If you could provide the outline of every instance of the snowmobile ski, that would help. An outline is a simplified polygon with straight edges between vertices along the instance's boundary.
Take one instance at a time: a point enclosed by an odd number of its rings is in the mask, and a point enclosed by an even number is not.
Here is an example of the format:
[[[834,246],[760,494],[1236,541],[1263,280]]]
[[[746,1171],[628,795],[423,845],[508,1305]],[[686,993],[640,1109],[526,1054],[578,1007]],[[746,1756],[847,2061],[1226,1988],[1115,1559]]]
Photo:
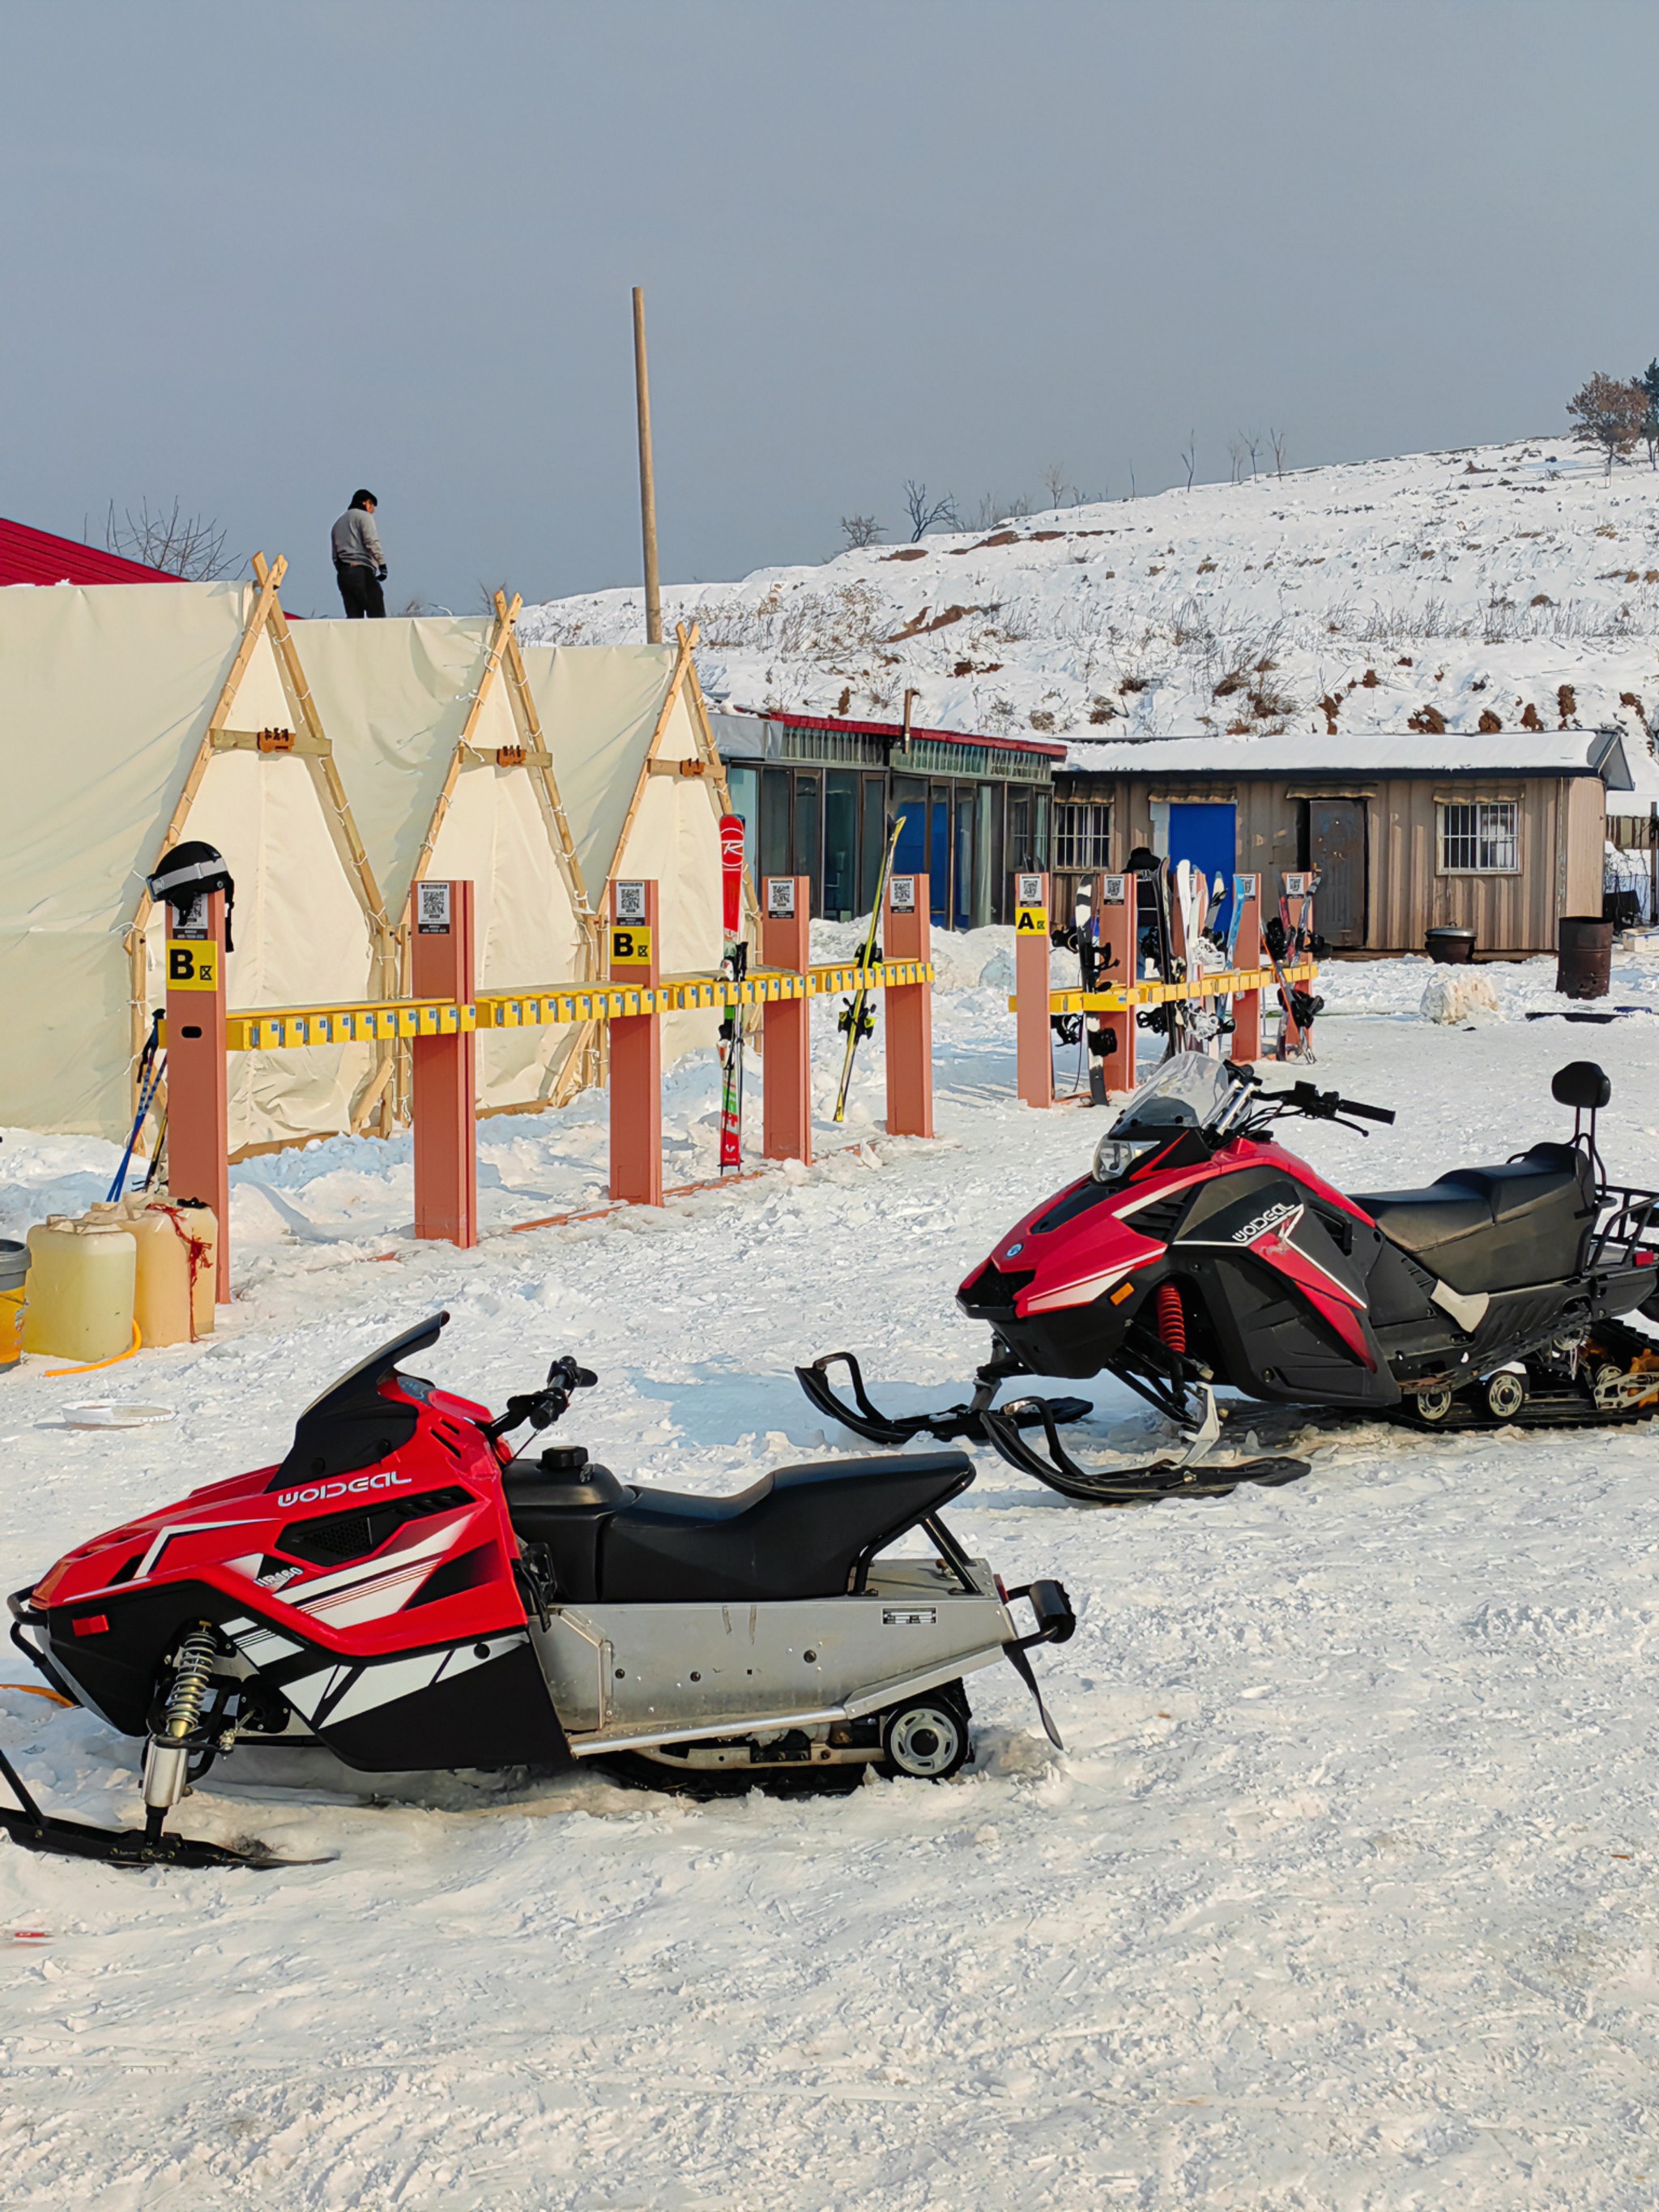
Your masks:
[[[19,1810],[0,1806],[0,1827],[21,1847],[38,1852],[89,1858],[123,1868],[237,1866],[260,1870],[330,1863],[337,1855],[331,1853],[303,1857],[282,1856],[258,1841],[229,1847],[181,1835],[137,1829],[108,1829],[42,1811],[9,1759],[0,1751],[0,1775],[16,1799]]]
[[[1225,1495],[1243,1481],[1282,1484],[1308,1473],[1309,1462],[1285,1457],[1261,1458],[1232,1464],[1202,1465],[1220,1438],[1220,1414],[1211,1390],[1200,1393],[1201,1412],[1181,1454],[1139,1466],[1087,1468],[1073,1459],[1059,1440],[1059,1428],[1082,1421],[1093,1409],[1089,1400],[1026,1396],[997,1407],[991,1402],[997,1389],[1013,1370],[994,1360],[978,1370],[974,1399],[933,1413],[886,1416],[871,1401],[856,1355],[842,1352],[824,1356],[794,1370],[808,1399],[820,1413],[872,1442],[892,1446],[928,1435],[940,1440],[988,1443],[1009,1464],[1073,1499],[1097,1504],[1131,1504],[1167,1496]],[[830,1369],[845,1366],[853,1402],[840,1397],[829,1379]],[[1048,1448],[1046,1455],[1026,1439],[1026,1432],[1041,1429]]]
[[[869,1008],[870,990],[862,983],[840,1010],[837,1027],[848,1039],[833,1118],[837,1124],[844,1121],[857,1048],[861,1038],[874,1032],[874,1018]],[[859,965],[866,970],[878,963],[881,957],[878,934],[887,884],[906,817],[901,815],[895,819],[883,854],[866,941],[859,955]]]

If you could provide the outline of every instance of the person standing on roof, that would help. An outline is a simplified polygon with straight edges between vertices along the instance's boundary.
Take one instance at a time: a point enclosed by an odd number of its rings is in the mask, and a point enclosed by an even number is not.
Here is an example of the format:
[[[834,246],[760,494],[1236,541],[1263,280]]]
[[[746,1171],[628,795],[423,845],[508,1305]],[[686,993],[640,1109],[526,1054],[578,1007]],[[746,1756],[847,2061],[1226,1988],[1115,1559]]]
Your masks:
[[[331,550],[341,596],[348,618],[384,618],[386,611],[382,588],[387,572],[383,550],[374,519],[378,501],[371,492],[361,488],[353,494],[349,507],[332,525]]]

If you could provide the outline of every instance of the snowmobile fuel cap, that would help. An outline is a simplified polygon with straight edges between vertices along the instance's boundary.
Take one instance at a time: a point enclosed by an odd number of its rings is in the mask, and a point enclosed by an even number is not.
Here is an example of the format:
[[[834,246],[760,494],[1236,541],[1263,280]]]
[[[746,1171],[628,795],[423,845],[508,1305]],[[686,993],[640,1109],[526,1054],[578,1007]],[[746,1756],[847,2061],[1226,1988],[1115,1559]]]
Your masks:
[[[589,1457],[588,1449],[583,1445],[550,1446],[541,1453],[539,1463],[544,1471],[550,1475],[576,1476],[586,1468]]]
[[[226,951],[232,951],[231,920],[234,891],[234,880],[222,855],[212,846],[202,841],[185,841],[173,847],[145,881],[152,898],[171,907],[182,917],[195,902],[216,890],[225,894]]]

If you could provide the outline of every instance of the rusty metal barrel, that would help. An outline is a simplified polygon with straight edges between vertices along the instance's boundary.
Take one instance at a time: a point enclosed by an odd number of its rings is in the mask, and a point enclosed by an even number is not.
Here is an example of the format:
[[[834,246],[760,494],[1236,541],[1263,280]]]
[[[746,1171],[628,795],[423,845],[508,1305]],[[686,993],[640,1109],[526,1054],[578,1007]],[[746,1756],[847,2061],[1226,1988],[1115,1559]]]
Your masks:
[[[1606,997],[1609,993],[1613,925],[1598,917],[1562,917],[1559,921],[1557,992],[1577,1000]]]

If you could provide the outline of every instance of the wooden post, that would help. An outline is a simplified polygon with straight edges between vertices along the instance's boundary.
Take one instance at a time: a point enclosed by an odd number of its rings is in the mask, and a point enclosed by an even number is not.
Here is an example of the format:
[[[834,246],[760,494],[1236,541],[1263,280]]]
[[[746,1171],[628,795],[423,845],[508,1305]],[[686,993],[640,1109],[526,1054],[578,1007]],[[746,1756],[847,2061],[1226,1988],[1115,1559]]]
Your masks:
[[[1048,874],[1021,872],[1015,875],[1017,1040],[1018,1094],[1023,1103],[1046,1109],[1053,1104],[1053,1056],[1049,1006],[1051,951],[1048,908],[1049,879]]]
[[[642,289],[635,287],[632,293],[643,556],[644,586],[647,641],[654,645],[662,641],[654,490],[643,297]]]
[[[199,1201],[211,1208],[218,1228],[215,1303],[228,1304],[230,1298],[227,1036],[224,966],[224,893],[216,891],[167,909],[166,1017],[167,1050],[167,1182],[171,1200]]]
[[[803,997],[767,1002],[763,1013],[763,1157],[773,1159],[795,1158],[810,1163],[812,1158],[809,999]],[[805,975],[810,968],[810,876],[767,878],[763,884],[762,967]]]
[[[1240,970],[1260,969],[1263,958],[1260,905],[1260,874],[1235,875],[1234,893],[1237,904],[1237,925],[1234,951],[1234,965]],[[1261,992],[1258,989],[1237,994],[1233,1000],[1234,1029],[1230,1057],[1236,1065],[1249,1066],[1261,1058]]]
[[[614,1017],[610,1024],[609,1085],[610,1089],[611,1197],[616,1200],[656,1206],[663,1203],[660,1018],[653,1012]],[[611,983],[653,991],[660,980],[658,948],[658,886],[655,881],[623,880],[611,883],[609,971]]]
[[[887,1133],[929,1138],[934,1135],[930,982],[888,988],[884,993]],[[882,945],[887,959],[927,963],[931,958],[931,931],[928,878],[925,875],[889,877],[882,922]]]
[[[411,1048],[416,1237],[449,1242],[466,1249],[477,1244],[476,1036],[470,1030],[444,1036],[416,1036]],[[421,880],[411,885],[414,926],[410,961],[413,995],[472,1005],[475,990],[473,885],[469,880]]]
[[[1101,896],[1098,909],[1099,979],[1103,987],[1112,989],[1135,982],[1136,908],[1135,879],[1131,876],[1108,873],[1100,877]],[[1119,1013],[1100,1017],[1117,1038],[1115,1048],[1099,1059],[1103,1089],[1107,1093],[1132,1091],[1136,1083],[1136,1009],[1132,1005]]]

